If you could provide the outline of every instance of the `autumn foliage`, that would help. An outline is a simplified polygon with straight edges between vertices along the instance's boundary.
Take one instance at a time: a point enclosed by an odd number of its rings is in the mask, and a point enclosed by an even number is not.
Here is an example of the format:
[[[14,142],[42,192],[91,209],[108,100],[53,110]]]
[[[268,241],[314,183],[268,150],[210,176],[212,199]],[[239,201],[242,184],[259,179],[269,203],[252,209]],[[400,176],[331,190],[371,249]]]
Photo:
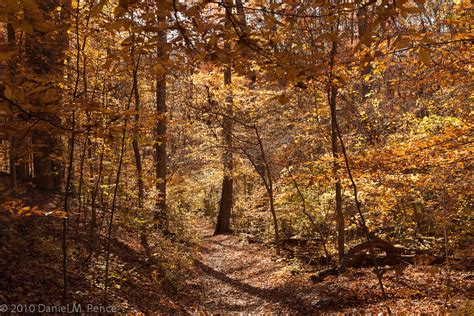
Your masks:
[[[70,302],[114,303],[124,309],[144,312],[235,311],[230,307],[207,304],[199,291],[229,286],[272,304],[247,311],[301,313],[325,310],[363,310],[369,306],[406,311],[403,300],[426,299],[441,308],[460,311],[472,307],[459,303],[473,298],[471,293],[457,289],[459,284],[472,289],[472,244],[472,168],[473,139],[472,100],[472,7],[470,1],[398,0],[360,1],[166,0],[5,0],[0,3],[0,193],[0,255],[0,303]],[[249,277],[253,285],[231,283],[236,272],[228,267],[240,263],[266,269],[265,278]],[[436,268],[435,289],[419,283],[411,286],[394,282],[405,270],[413,276]],[[50,285],[30,299],[23,291],[51,272]],[[292,296],[292,303],[282,303],[291,284],[311,301]],[[337,284],[337,291],[311,281],[320,283],[328,278]],[[354,286],[364,289],[366,295],[352,295]],[[315,290],[328,296],[315,301]],[[9,262],[17,262],[20,272],[15,272]],[[220,259],[232,258],[222,268]],[[53,272],[38,270],[42,264]],[[254,268],[241,268],[250,275]]]

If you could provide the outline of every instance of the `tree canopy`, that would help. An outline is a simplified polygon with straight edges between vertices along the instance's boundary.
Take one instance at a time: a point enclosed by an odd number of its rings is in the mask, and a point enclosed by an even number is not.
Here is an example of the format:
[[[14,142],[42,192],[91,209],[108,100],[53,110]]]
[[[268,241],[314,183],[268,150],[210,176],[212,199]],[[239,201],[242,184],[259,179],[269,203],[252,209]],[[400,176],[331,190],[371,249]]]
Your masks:
[[[125,297],[128,302],[121,307],[143,312],[183,312],[172,301],[189,312],[192,305],[176,293],[188,287],[187,273],[211,274],[224,283],[228,275],[213,269],[237,253],[255,256],[260,263],[275,255],[279,272],[311,273],[313,281],[322,282],[329,275],[339,280],[355,268],[373,266],[374,290],[384,308],[398,308],[391,298],[397,292],[386,277],[388,266],[415,265],[429,257],[424,264],[442,264],[443,278],[436,281],[446,288],[440,308],[462,308],[453,300],[464,301],[469,295],[453,286],[465,278],[451,270],[454,263],[472,269],[472,158],[473,144],[472,97],[472,4],[464,0],[297,0],[5,0],[0,3],[0,176],[1,266],[14,286],[0,292],[0,304],[41,303],[41,299],[29,301],[17,289],[25,287],[8,262],[21,262],[19,270],[38,271],[23,264],[23,259],[51,266],[58,281],[50,295],[63,304],[74,302],[117,303]],[[331,292],[330,300],[307,306],[296,299],[283,312],[345,311],[346,298],[339,307]],[[132,302],[130,279],[137,280],[136,290],[151,293],[148,300]],[[257,248],[230,251],[234,238],[260,244]],[[268,293],[242,286],[243,291],[274,299],[287,294],[280,289]],[[213,253],[201,261],[196,258],[196,244]],[[213,288],[213,280],[197,280]],[[80,273],[89,275],[79,282]]]

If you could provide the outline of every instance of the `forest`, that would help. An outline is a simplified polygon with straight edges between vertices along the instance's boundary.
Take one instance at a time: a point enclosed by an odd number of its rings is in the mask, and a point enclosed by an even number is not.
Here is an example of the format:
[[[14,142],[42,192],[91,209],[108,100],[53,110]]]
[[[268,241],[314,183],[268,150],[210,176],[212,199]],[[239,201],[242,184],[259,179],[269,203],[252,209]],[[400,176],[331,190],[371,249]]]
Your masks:
[[[452,314],[474,315],[473,140],[473,4],[467,0],[0,0],[0,313],[186,315]]]

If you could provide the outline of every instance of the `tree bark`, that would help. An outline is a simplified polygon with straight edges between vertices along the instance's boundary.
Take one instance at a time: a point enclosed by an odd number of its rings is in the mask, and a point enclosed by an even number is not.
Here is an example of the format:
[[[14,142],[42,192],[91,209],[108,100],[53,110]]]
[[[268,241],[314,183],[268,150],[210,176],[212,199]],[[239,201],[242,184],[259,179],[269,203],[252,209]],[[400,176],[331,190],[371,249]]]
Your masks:
[[[233,170],[232,139],[232,134],[233,123],[231,118],[233,114],[232,101],[232,96],[228,95],[226,102],[226,115],[223,119],[223,140],[224,146],[223,161],[224,173],[222,185],[222,189],[219,210],[216,227],[214,235],[231,233],[230,224],[231,212],[233,204],[233,179],[232,174]],[[229,66],[224,73],[224,80],[226,85],[229,85],[231,80],[231,71]]]
[[[67,173],[66,185],[64,197],[64,211],[66,214],[63,219],[62,236],[62,250],[63,260],[62,264],[63,274],[63,284],[62,303],[66,305],[68,298],[68,264],[67,243],[68,231],[69,223],[68,225],[69,211],[69,198],[72,181],[73,173],[74,150],[75,148],[75,113],[73,110],[72,117],[72,131],[70,139],[69,158],[68,168]]]
[[[262,139],[258,130],[258,126],[255,126],[255,131],[259,147],[261,154],[261,156],[266,172],[262,175],[264,179],[266,189],[269,196],[270,207],[270,211],[272,216],[274,231],[274,236],[277,253],[279,255],[280,247],[279,229],[278,220],[274,204],[274,195],[272,174],[269,162],[266,157],[265,151]],[[267,181],[265,181],[265,173],[266,175]]]
[[[10,144],[9,157],[9,166],[11,178],[11,184],[13,188],[17,187],[18,176],[22,173],[17,171],[19,171],[17,147],[18,146],[16,137],[15,135],[11,135],[9,140]],[[8,47],[10,51],[16,51],[16,35],[12,23],[7,23],[6,27],[7,31],[7,35]],[[16,65],[16,61],[14,60],[8,62],[8,75],[10,82],[15,82]]]
[[[140,54],[137,56],[135,56],[135,47],[132,47],[132,60],[135,64],[133,72],[133,85],[134,95],[135,109],[136,113],[134,118],[136,124],[132,142],[132,144],[134,155],[137,174],[138,200],[138,208],[141,209],[143,208],[144,191],[144,186],[142,166],[142,160],[140,151],[140,147],[138,137],[140,126],[140,94],[138,88],[138,69],[140,61]]]
[[[358,28],[358,33],[359,41],[363,41],[365,36],[372,36],[366,34],[368,23],[368,16],[367,7],[362,3],[357,10]],[[369,92],[371,87],[369,83],[365,81],[365,76],[371,73],[372,68],[369,62],[368,65],[361,70],[361,82],[362,80],[361,89],[361,96],[363,101],[365,101]]]
[[[103,142],[99,162],[99,167],[97,179],[92,193],[91,202],[91,220],[89,230],[89,255],[85,262],[89,262],[92,257],[92,254],[95,249],[96,242],[97,214],[97,208],[96,203],[100,185],[101,183],[103,170],[103,166],[105,150],[105,144]]]
[[[233,178],[232,174],[233,170],[233,161],[232,148],[233,142],[232,138],[233,122],[233,102],[232,93],[230,90],[230,85],[232,81],[232,63],[229,56],[224,72],[224,84],[227,90],[225,113],[227,114],[223,117],[223,143],[224,147],[223,158],[223,164],[224,174],[222,184],[222,188],[219,211],[215,228],[214,235],[231,233],[230,224],[231,213],[233,204]],[[226,8],[226,14],[225,29],[230,28],[231,24],[229,16],[231,13],[229,8]],[[228,52],[231,50],[230,43],[227,39],[224,45],[224,50]],[[229,4],[228,0],[225,4]]]
[[[156,212],[154,217],[158,224],[159,229],[162,231],[167,232],[169,228],[166,197],[167,179],[167,106],[166,97],[167,93],[166,78],[166,74],[159,74],[156,79],[156,109],[158,116],[156,127],[155,150],[156,176],[157,180],[156,187],[157,193]],[[167,59],[167,52],[166,47],[167,43],[165,31],[162,30],[157,33],[160,38],[160,42],[158,54],[160,59]]]
[[[53,75],[57,77],[51,80],[49,85],[51,90],[52,100],[43,101],[40,96],[31,96],[32,104],[37,107],[37,112],[49,122],[58,122],[58,116],[50,113],[57,113],[56,108],[60,102],[60,96],[61,92],[57,81],[62,78],[64,54],[66,48],[68,44],[66,31],[67,27],[68,14],[66,13],[62,19],[58,26],[60,31],[47,33],[34,30],[32,34],[27,36],[26,41],[26,64],[31,76],[35,78],[46,78]],[[60,188],[64,171],[64,165],[52,157],[61,155],[60,143],[56,135],[51,132],[48,126],[37,124],[38,127],[33,131],[32,136],[34,154],[33,158],[34,174],[34,179],[37,189],[44,191],[58,191]],[[54,12],[56,5],[56,1],[46,0],[37,3],[39,10],[45,19],[49,19]],[[67,8],[68,3],[64,4]],[[60,45],[56,45],[59,41]]]
[[[116,211],[116,203],[118,195],[118,189],[120,184],[120,180],[122,168],[125,149],[126,138],[127,126],[127,121],[126,119],[122,134],[121,145],[119,155],[119,160],[117,168],[116,176],[115,181],[115,186],[112,201],[110,219],[108,224],[107,233],[107,240],[105,258],[105,265],[104,288],[104,304],[106,304],[108,300],[109,266],[110,262],[111,244],[113,225],[114,216]]]
[[[335,208],[338,238],[337,246],[338,252],[339,263],[341,263],[344,257],[345,238],[344,215],[342,209],[342,196],[340,179],[338,174],[339,166],[338,160],[339,158],[339,154],[337,130],[337,112],[336,108],[337,104],[337,95],[338,91],[337,87],[333,81],[333,69],[335,58],[337,51],[337,42],[333,41],[330,54],[330,68],[328,92],[328,99],[330,108],[331,124],[331,140],[332,152],[334,163],[335,189]]]
[[[85,204],[84,200],[85,198],[85,194],[83,194],[84,180],[84,168],[86,153],[89,141],[89,135],[87,132],[84,142],[80,160],[79,174],[78,197],[78,205],[76,222],[75,233],[75,238],[77,238],[79,229],[80,222],[80,218],[82,211],[83,205]]]

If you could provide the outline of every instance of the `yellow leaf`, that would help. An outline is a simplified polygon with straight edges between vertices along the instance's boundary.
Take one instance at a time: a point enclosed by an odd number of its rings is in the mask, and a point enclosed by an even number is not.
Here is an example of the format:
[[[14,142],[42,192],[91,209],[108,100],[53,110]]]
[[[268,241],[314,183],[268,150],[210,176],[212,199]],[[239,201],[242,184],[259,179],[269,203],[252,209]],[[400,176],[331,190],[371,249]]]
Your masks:
[[[0,103],[0,113],[5,114],[5,113],[10,114],[12,113],[11,109],[9,108],[7,104],[3,103]]]
[[[127,29],[129,27],[130,23],[129,21],[122,19],[121,19],[112,23],[107,26],[107,29],[118,29],[122,28]]]
[[[283,105],[283,104],[287,104],[289,102],[289,98],[284,94],[282,95],[278,98],[279,103]]]
[[[280,6],[280,4],[278,3],[271,3],[270,5],[270,9],[275,10],[273,9],[278,9]]]
[[[58,94],[57,90],[53,89],[48,89],[41,97],[41,101],[43,104],[47,104],[52,102],[56,102],[58,99]]]
[[[128,46],[132,45],[133,41],[133,36],[129,36],[129,37],[125,39],[121,42],[121,46]]]
[[[116,17],[120,17],[123,16],[126,12],[126,8],[123,7],[119,5],[120,6],[115,7],[114,12],[114,13]]]
[[[8,86],[7,86],[4,91],[4,94],[6,98],[11,99],[13,98],[13,93],[10,87]]]
[[[57,218],[67,218],[67,213],[65,211],[57,210],[53,212],[52,215]]]
[[[55,29],[55,27],[53,24],[44,22],[34,22],[33,25],[34,29],[35,29],[41,32],[47,32]]]
[[[43,210],[42,212],[38,207],[39,206],[34,206],[31,210],[31,214],[37,215],[39,216],[43,216],[45,215]]]
[[[426,65],[430,65],[430,53],[428,49],[424,48],[420,48],[419,52],[418,53],[419,60],[424,64]]]
[[[30,207],[28,206],[26,207],[24,207],[19,210],[17,214],[18,214],[18,216],[24,215],[24,214],[30,210]]]
[[[15,56],[15,52],[13,51],[8,51],[6,52],[0,52],[0,61],[6,61],[10,59],[14,56]]]
[[[154,66],[154,70],[158,78],[159,77],[163,77],[166,71],[164,67],[163,68],[162,64],[159,63]]]
[[[34,30],[32,24],[28,23],[27,21],[23,20],[20,25],[20,27],[25,33],[29,34],[33,34],[34,32]]]
[[[402,7],[402,9],[401,10],[408,13],[413,14],[420,13],[422,10],[420,8],[416,7],[407,7],[409,8]]]
[[[21,3],[25,8],[30,9],[35,9],[37,6],[36,2],[33,0],[20,0]]]
[[[14,12],[18,4],[18,0],[7,0],[7,11],[10,12]]]
[[[196,5],[191,7],[185,11],[186,15],[190,17],[198,15],[199,11],[199,6]]]
[[[405,48],[409,46],[411,42],[408,38],[403,38],[399,37],[395,42],[395,46],[397,49],[401,49]]]
[[[104,7],[107,2],[107,0],[102,0],[92,9],[91,16],[94,17],[101,13]]]
[[[217,42],[217,39],[215,35],[212,35],[209,40],[208,43],[211,46],[215,46]]]

